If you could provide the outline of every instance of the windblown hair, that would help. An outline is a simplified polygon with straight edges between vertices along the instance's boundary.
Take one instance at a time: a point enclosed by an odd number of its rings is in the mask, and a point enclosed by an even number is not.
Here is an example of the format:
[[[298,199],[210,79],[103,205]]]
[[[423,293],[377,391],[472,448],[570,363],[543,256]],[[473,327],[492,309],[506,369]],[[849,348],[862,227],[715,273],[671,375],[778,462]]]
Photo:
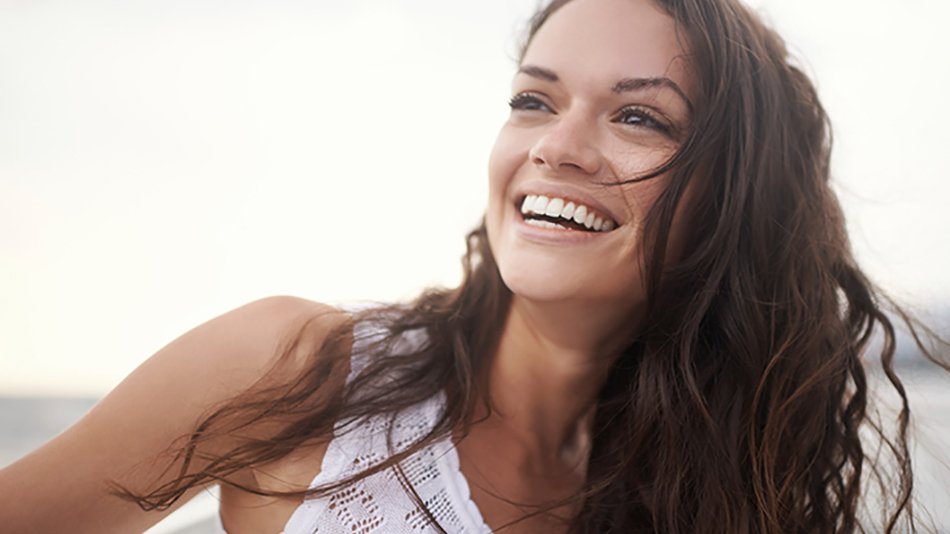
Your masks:
[[[895,309],[915,333],[915,324],[868,281],[853,259],[840,206],[829,184],[830,126],[812,83],[791,61],[782,39],[736,0],[656,0],[676,21],[698,87],[690,131],[678,152],[664,166],[636,180],[668,173],[670,183],[648,214],[644,237],[646,269],[648,312],[634,343],[617,358],[598,397],[587,480],[569,529],[576,533],[635,532],[824,533],[916,531],[912,502],[912,468],[906,439],[910,413],[903,385],[894,370],[895,329],[884,309]],[[258,493],[315,497],[327,495],[371,473],[399,467],[400,461],[427,444],[471,427],[479,402],[490,408],[484,375],[496,348],[512,295],[501,280],[482,225],[468,235],[463,282],[457,289],[431,289],[409,304],[371,309],[357,313],[312,354],[312,365],[291,384],[261,385],[212,412],[176,452],[177,477],[146,494],[122,493],[148,510],[168,507],[190,488],[213,480]],[[446,408],[427,436],[359,475],[298,493],[261,492],[228,479],[242,469],[271,462],[334,433],[334,423],[383,414],[395,414],[444,391]],[[868,369],[872,355],[902,402],[895,421],[877,420],[869,408]],[[385,336],[365,341],[370,364],[348,383],[343,377],[353,325],[367,320],[385,325]],[[216,435],[233,434],[262,419],[282,422],[270,440],[245,442],[223,455],[208,456],[201,447]],[[870,527],[860,508],[869,481],[878,480],[882,526]],[[665,262],[672,219],[678,206],[686,215],[682,255]],[[531,21],[526,46],[549,16],[570,0],[554,0]],[[399,341],[416,329],[424,332],[423,343],[410,346]],[[299,348],[307,329],[284,350],[288,355]],[[920,341],[923,354],[946,368]]]

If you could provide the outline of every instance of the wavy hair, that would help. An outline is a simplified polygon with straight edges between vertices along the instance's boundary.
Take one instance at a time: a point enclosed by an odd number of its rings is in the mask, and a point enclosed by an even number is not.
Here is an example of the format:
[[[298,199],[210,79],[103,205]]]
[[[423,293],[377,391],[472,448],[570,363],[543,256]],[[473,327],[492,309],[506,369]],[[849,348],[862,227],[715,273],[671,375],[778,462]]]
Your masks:
[[[907,443],[910,412],[905,389],[894,370],[895,328],[885,309],[893,309],[907,322],[926,357],[948,368],[915,334],[922,328],[890,302],[863,274],[852,255],[840,206],[829,184],[830,126],[811,81],[791,60],[782,39],[736,0],[655,0],[675,19],[698,85],[692,128],[678,151],[665,165],[637,181],[668,173],[669,184],[648,214],[644,234],[648,313],[635,341],[617,358],[597,401],[591,456],[584,490],[570,501],[580,510],[570,521],[569,532],[766,533],[850,533],[872,528],[860,507],[870,481],[878,480],[884,532],[917,531],[912,506],[912,467]],[[147,509],[164,509],[196,485],[215,480],[259,494],[304,497],[323,497],[373,473],[399,467],[399,462],[429,443],[470,428],[479,403],[490,409],[484,374],[496,348],[512,295],[502,282],[483,225],[468,234],[463,283],[456,289],[430,289],[409,304],[374,308],[357,313],[312,354],[312,365],[291,384],[260,385],[216,409],[173,451],[177,477],[143,494],[117,488],[117,493]],[[360,474],[301,492],[268,492],[235,483],[230,476],[247,467],[274,461],[333,433],[335,423],[400,412],[442,392],[446,407],[427,436]],[[902,404],[894,421],[879,420],[869,408],[869,358],[875,357]],[[350,382],[339,366],[348,359],[352,325],[368,321],[385,326],[384,337],[365,342],[370,364]],[[269,440],[248,440],[222,455],[207,455],[202,446],[218,435],[233,435],[261,420],[283,422]],[[686,214],[683,253],[674,261],[665,260],[671,223],[678,208]],[[550,16],[571,0],[554,0],[532,18],[524,47]],[[408,332],[423,330],[424,343],[409,346],[400,342]],[[299,349],[307,327],[284,350],[285,355]]]

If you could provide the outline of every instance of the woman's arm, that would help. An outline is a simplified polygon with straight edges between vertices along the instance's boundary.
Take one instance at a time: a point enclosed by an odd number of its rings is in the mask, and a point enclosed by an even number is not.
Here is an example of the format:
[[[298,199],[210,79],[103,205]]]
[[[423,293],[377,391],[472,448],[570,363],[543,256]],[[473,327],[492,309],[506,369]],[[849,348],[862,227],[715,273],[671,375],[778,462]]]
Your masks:
[[[0,471],[0,524],[4,532],[84,533],[131,532],[144,530],[172,511],[144,513],[137,505],[108,494],[108,481],[114,480],[135,491],[151,487],[167,466],[158,457],[178,438],[191,432],[209,407],[241,393],[272,367],[282,341],[295,334],[307,319],[317,317],[308,331],[317,333],[315,342],[346,318],[343,313],[324,305],[289,297],[273,297],[249,304],[209,321],[176,339],[142,364],[78,422],[50,442]],[[279,373],[294,374],[306,363],[302,355],[281,366]],[[223,451],[233,444],[224,439],[209,452]],[[181,504],[201,489],[193,488],[179,502]]]

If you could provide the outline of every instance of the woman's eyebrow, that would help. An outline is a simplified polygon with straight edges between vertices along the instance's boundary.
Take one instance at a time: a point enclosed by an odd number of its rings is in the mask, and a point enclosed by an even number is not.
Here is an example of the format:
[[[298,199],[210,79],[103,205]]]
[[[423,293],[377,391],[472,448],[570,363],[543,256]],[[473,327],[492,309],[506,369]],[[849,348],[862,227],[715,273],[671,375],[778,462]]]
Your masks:
[[[693,106],[686,94],[678,84],[668,77],[650,77],[648,78],[625,78],[617,82],[611,89],[613,92],[618,94],[631,91],[636,91],[648,87],[667,87],[677,94],[686,104],[691,113]]]
[[[559,82],[559,77],[555,72],[549,69],[534,65],[524,64],[519,66],[518,72],[521,73],[550,82]]]
[[[611,91],[617,94],[639,90],[650,87],[665,87],[670,89],[676,93],[686,104],[691,113],[693,109],[692,104],[686,94],[678,84],[668,77],[648,77],[646,78],[624,78],[612,86]],[[559,76],[553,71],[549,69],[535,65],[524,64],[519,66],[518,72],[536,78],[551,82],[560,82]]]

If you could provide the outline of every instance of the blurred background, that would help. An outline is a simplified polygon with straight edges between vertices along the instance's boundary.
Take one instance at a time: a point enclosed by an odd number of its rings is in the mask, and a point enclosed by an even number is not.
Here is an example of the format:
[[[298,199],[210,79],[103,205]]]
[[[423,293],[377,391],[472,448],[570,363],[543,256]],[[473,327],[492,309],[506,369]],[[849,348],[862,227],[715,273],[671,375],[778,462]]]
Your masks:
[[[457,284],[464,233],[478,222],[486,203],[486,160],[496,132],[507,115],[508,90],[523,27],[537,0],[480,0],[476,3],[435,0],[164,0],[0,1],[0,466],[7,464],[67,426],[153,352],[189,328],[248,301],[274,294],[291,294],[333,303],[410,298],[424,286]],[[856,254],[872,278],[899,300],[946,333],[950,320],[950,208],[950,135],[949,33],[942,27],[950,14],[950,4],[938,1],[750,1],[785,36],[800,65],[813,75],[835,127],[834,178],[846,211]],[[901,363],[915,382],[925,477],[921,492],[948,527],[950,381],[913,362],[914,350],[905,343]]]

